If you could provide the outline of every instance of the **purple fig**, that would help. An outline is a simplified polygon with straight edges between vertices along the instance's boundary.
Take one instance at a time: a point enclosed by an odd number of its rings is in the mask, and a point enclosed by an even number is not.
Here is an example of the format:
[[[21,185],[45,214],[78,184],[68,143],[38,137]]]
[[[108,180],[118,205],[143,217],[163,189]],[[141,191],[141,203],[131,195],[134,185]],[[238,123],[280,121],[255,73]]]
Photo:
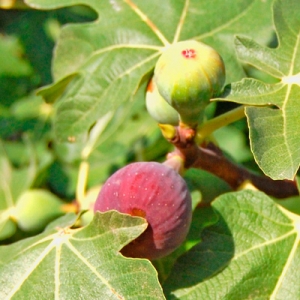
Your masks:
[[[94,210],[102,212],[114,210],[134,216],[139,216],[145,218],[148,223],[147,229],[135,240],[124,247],[121,251],[123,255],[130,257],[143,258],[147,258],[151,260],[163,257],[174,251],[186,238],[190,225],[192,213],[190,193],[184,180],[174,169],[156,162],[139,162],[130,164],[119,170],[110,177],[103,186],[95,203]]]

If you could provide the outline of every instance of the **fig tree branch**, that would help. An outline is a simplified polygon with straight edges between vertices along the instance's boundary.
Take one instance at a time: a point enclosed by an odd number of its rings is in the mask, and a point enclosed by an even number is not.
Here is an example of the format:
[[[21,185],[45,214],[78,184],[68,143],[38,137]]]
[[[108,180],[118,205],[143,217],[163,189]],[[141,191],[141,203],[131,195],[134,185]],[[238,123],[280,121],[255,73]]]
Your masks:
[[[233,162],[226,157],[222,152],[222,150],[212,143],[204,144],[199,146],[195,143],[194,138],[191,134],[190,129],[186,132],[185,128],[177,127],[177,132],[175,137],[170,141],[176,148],[173,154],[180,155],[185,163],[185,168],[196,168],[204,170],[217,176],[229,184],[231,188],[235,190],[241,187],[242,183],[249,182],[258,189],[269,195],[280,199],[292,196],[299,195],[299,192],[295,181],[285,180],[274,180],[264,175],[255,174],[244,167]]]

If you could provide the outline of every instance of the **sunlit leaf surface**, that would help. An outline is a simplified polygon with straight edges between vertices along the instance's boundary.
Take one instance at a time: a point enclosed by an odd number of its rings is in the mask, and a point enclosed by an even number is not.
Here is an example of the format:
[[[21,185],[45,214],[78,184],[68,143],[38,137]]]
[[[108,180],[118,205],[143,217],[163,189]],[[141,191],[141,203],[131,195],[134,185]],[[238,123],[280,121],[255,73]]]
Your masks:
[[[236,58],[233,42],[234,34],[243,34],[254,37],[259,33],[262,41],[269,40],[271,31],[271,15],[265,14],[254,20],[253,15],[258,15],[260,11],[269,9],[271,1],[247,0],[236,2],[220,0],[212,2],[191,0],[155,1],[108,0],[103,1],[87,0],[79,2],[92,7],[100,16],[95,22],[87,24],[66,26],[62,31],[56,47],[53,65],[54,84],[39,91],[49,101],[53,101],[60,97],[54,122],[56,134],[60,140],[77,141],[100,117],[129,99],[135,93],[143,78],[148,79],[158,57],[169,44],[180,40],[195,39],[210,45],[220,52],[225,61],[228,82],[239,79],[244,76],[244,72]],[[55,1],[27,0],[28,4],[36,8],[48,9],[79,4],[75,0]]]
[[[84,228],[76,229],[70,228],[76,220],[76,216],[71,214],[57,220],[48,227],[45,232],[37,236],[21,241],[10,246],[1,246],[0,251],[0,299],[6,299],[73,299],[164,299],[161,287],[159,286],[155,270],[147,260],[136,260],[124,258],[118,251],[126,244],[140,234],[148,226],[142,218],[133,218],[127,215],[122,215],[116,212],[109,212],[104,214],[98,214],[90,225]]]
[[[274,179],[293,179],[298,169],[300,161],[300,120],[299,116],[300,106],[300,12],[299,2],[295,0],[277,0],[274,4],[274,22],[279,44],[277,48],[273,49],[262,46],[250,39],[237,36],[236,45],[238,56],[244,61],[269,74],[278,80],[278,83],[270,84],[252,79],[245,79],[228,87],[226,100],[248,105],[246,112],[250,129],[251,148],[258,164],[267,175]]]

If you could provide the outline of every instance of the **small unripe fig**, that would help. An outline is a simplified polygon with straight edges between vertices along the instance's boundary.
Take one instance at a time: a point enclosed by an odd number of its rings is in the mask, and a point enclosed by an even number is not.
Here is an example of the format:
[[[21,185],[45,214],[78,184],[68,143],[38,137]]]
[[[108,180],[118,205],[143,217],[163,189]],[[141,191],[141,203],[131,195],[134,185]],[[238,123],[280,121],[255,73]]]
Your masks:
[[[212,48],[200,42],[190,40],[179,42],[168,47],[163,53],[157,61],[154,72],[154,81],[156,84],[159,92],[165,100],[179,112],[181,121],[186,124],[193,124],[197,123],[204,109],[212,97],[220,93],[225,81],[225,69],[223,61],[219,54]]]
[[[104,212],[110,210],[115,210],[135,216],[144,217],[148,223],[147,229],[135,240],[124,247],[121,251],[125,256],[139,258],[147,258],[151,260],[163,257],[174,251],[186,238],[190,225],[192,212],[191,203],[191,197],[186,184],[182,177],[172,168],[156,162],[138,162],[130,164],[119,170],[111,176],[103,186],[95,203],[94,211]]]
[[[159,94],[157,87],[152,78],[148,85],[146,95],[146,106],[149,113],[152,117],[156,121],[161,124],[167,124],[177,126],[179,123],[179,116],[177,111]]]
[[[0,225],[0,241],[3,240],[4,240],[12,236],[13,236],[16,231],[17,226],[13,219],[9,218],[7,219],[2,221]]]
[[[59,198],[47,191],[38,189],[34,189],[26,191],[21,195],[17,201],[16,206],[16,213],[15,217],[18,225],[23,231],[34,232],[43,230],[46,225],[51,221],[60,216],[64,213],[62,209],[63,203]]]

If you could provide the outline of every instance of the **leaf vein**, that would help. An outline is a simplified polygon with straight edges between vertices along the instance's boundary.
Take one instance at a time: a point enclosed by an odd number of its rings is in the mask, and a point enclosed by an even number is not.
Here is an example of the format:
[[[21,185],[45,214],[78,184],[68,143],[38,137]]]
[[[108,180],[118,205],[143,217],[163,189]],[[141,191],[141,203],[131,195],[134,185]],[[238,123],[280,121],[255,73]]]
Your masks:
[[[185,19],[187,14],[187,12],[190,2],[189,0],[186,0],[185,3],[180,19],[177,27],[176,30],[173,41],[173,43],[176,43],[179,39],[182,28],[184,24]]]
[[[288,86],[284,101],[283,102],[282,110],[283,124],[283,134],[284,144],[286,145],[287,151],[288,156],[290,160],[290,164],[289,164],[294,170],[294,166],[290,146],[287,140],[287,117],[285,112],[287,104],[291,90],[292,85],[288,85]]]
[[[69,248],[89,269],[102,281],[104,285],[106,285],[109,290],[119,298],[117,299],[124,299],[123,296],[118,293],[117,292],[110,284],[98,271],[81,253],[68,241],[66,244]]]
[[[130,68],[125,71],[114,78],[114,79],[107,88],[106,88],[101,97],[105,97],[110,89],[117,81],[121,79],[125,76],[129,74],[136,69],[140,67],[144,64],[155,58],[155,57],[160,54],[156,53],[155,54],[150,56],[145,59],[134,65]],[[95,99],[97,100],[92,102],[95,104],[91,106],[86,113],[82,113],[81,116],[76,118],[76,122],[73,122],[70,126],[69,128],[74,128],[77,126],[75,125],[82,122],[82,121],[87,119],[89,117],[87,117],[90,111],[93,111],[93,113],[95,109],[99,104],[99,99]],[[131,92],[133,93],[136,91],[135,90]],[[74,110],[78,111],[75,107]],[[70,112],[70,109],[67,110]]]
[[[200,40],[214,35],[219,32],[225,29],[231,25],[244,17],[252,7],[254,5],[255,1],[253,1],[248,7],[239,14],[227,22],[222,24],[221,26],[217,27],[209,32],[207,32],[197,37],[194,38],[196,39],[200,39]]]
[[[62,244],[60,243],[56,248],[55,265],[55,299],[59,300],[57,299],[61,298],[59,297],[60,285],[60,276],[59,278],[60,272],[60,264],[61,252],[61,248]]]
[[[261,248],[261,247],[273,244],[279,241],[289,237],[290,236],[296,233],[296,231],[295,229],[283,235],[274,239],[271,239],[259,244],[255,245],[244,251],[234,256],[232,260],[236,260],[241,257],[254,250]]]
[[[7,296],[6,298],[7,300],[12,298],[12,297],[22,286],[25,281],[29,276],[38,266],[50,251],[53,247],[53,243],[50,243],[42,252],[37,258],[34,263],[30,266],[20,279],[18,283],[15,284],[13,289],[11,291]]]
[[[289,73],[289,76],[293,76],[294,68],[294,66],[296,58],[297,51],[299,50],[300,36],[300,32],[297,36],[297,37],[293,53],[291,61],[291,65]]]
[[[135,4],[130,0],[123,0],[139,17],[143,20],[154,33],[161,41],[164,45],[165,46],[166,46],[170,44],[169,42],[162,33],[156,26],[149,18],[145,13],[140,10],[136,4]]]
[[[162,51],[160,50],[164,47],[151,45],[133,44],[120,44],[118,45],[113,45],[99,49],[99,50],[92,52],[94,53],[90,56],[94,56],[98,54],[109,52],[113,50],[133,48],[134,49],[138,49],[153,50]]]
[[[288,257],[287,261],[279,278],[273,292],[270,296],[270,300],[276,299],[276,296],[279,290],[285,275],[288,271],[288,269],[290,266],[297,250],[299,241],[299,236],[298,236],[294,243],[290,253]]]

